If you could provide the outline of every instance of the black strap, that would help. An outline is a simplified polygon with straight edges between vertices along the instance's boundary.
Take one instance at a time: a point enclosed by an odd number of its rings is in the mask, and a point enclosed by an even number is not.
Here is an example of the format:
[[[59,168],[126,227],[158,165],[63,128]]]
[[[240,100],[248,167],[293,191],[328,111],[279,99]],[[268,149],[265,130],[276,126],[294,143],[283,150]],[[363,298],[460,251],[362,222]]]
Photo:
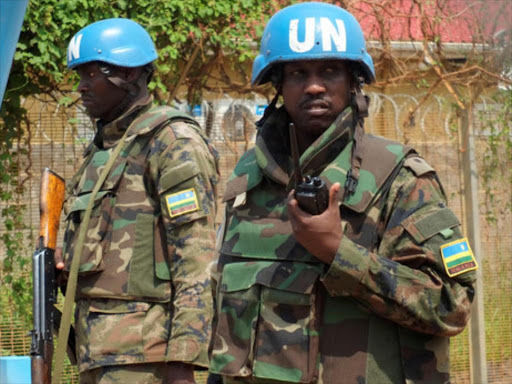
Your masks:
[[[356,86],[352,98],[352,105],[356,110],[357,118],[355,127],[351,160],[351,167],[347,173],[347,176],[344,188],[344,193],[342,201],[344,201],[355,193],[358,183],[360,175],[360,170],[364,151],[363,138],[365,133],[364,130],[364,118],[368,117],[369,101],[369,97],[363,94],[359,86]]]
[[[281,91],[279,87],[276,94],[268,106],[266,107],[262,118],[255,123],[256,127],[259,128],[263,126],[265,122],[272,113],[275,110],[278,99],[281,93]]]

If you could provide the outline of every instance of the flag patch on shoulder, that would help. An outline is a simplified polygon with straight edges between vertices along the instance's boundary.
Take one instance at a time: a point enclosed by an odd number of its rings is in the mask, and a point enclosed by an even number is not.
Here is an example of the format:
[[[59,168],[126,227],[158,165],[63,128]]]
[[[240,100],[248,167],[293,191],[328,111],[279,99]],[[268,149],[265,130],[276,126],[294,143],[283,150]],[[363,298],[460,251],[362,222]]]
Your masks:
[[[199,210],[199,205],[195,191],[192,187],[191,189],[184,190],[177,193],[170,194],[165,197],[168,210],[171,217],[176,217],[186,213],[193,212]]]
[[[459,240],[445,244],[440,247],[444,265],[448,275],[453,277],[463,273],[477,269],[478,265],[469,245],[467,238],[464,238]]]

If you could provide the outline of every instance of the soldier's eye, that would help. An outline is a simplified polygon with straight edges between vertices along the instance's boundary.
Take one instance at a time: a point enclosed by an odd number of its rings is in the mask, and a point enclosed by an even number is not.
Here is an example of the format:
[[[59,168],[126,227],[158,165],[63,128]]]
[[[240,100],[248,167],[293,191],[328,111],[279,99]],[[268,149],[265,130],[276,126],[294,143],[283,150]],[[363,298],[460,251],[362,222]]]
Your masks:
[[[304,72],[298,69],[296,69],[288,71],[286,75],[290,77],[300,77],[303,73]]]

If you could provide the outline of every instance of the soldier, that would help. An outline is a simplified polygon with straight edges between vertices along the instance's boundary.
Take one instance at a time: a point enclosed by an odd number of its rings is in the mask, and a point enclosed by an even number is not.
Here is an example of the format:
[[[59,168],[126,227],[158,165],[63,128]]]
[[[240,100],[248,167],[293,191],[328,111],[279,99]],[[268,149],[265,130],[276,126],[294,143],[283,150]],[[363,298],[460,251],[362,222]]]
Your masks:
[[[72,38],[68,50],[68,66],[80,75],[78,90],[88,114],[96,120],[97,133],[85,152],[82,166],[67,187],[68,196],[65,202],[66,226],[63,251],[64,261],[57,265],[69,273],[73,259],[80,251],[75,320],[79,371],[81,383],[194,383],[194,367],[208,367],[207,349],[211,330],[212,298],[207,266],[214,256],[217,170],[218,155],[194,119],[171,108],[154,106],[147,87],[154,69],[157,53],[149,34],[133,20],[117,18],[99,21],[85,27]],[[89,218],[86,208],[91,197],[95,201]],[[85,230],[85,241],[80,243],[80,230]]]
[[[323,3],[300,3],[283,9],[271,18],[263,33],[260,53],[253,64],[252,83],[256,85],[272,81],[277,93],[260,122],[255,147],[242,156],[228,182],[224,198],[227,203],[226,217],[215,275],[216,285],[216,308],[212,341],[210,372],[222,375],[225,383],[296,383],[353,384],[444,383],[449,381],[449,337],[460,333],[467,324],[474,288],[476,263],[466,239],[462,238],[459,220],[447,206],[444,192],[434,170],[412,148],[378,137],[365,134],[362,128],[369,104],[361,89],[362,83],[371,83],[375,77],[373,62],[366,50],[362,29],[352,14],[339,7]],[[299,205],[294,189],[294,169],[290,150],[289,123],[295,123],[302,173],[327,184],[327,210],[312,215]],[[280,94],[285,104],[277,109],[276,102]]]

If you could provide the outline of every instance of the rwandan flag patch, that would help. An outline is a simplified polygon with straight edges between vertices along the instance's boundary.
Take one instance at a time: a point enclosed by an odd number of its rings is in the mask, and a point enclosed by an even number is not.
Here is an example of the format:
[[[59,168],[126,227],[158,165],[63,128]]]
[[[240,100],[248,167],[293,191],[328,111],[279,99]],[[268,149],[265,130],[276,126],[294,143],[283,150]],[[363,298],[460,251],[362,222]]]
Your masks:
[[[199,210],[199,206],[196,195],[195,191],[193,188],[185,190],[173,194],[170,194],[165,197],[168,210],[171,217],[176,217],[186,213],[193,212]]]
[[[478,265],[469,245],[467,238],[465,238],[445,244],[440,247],[444,265],[447,272],[450,277],[456,276],[463,273],[477,269]]]

